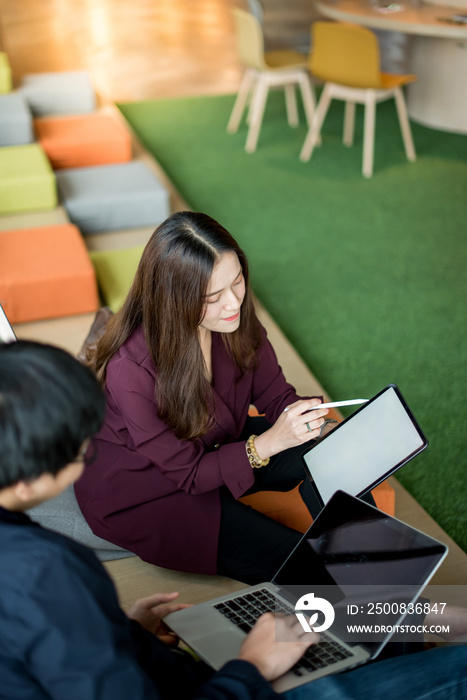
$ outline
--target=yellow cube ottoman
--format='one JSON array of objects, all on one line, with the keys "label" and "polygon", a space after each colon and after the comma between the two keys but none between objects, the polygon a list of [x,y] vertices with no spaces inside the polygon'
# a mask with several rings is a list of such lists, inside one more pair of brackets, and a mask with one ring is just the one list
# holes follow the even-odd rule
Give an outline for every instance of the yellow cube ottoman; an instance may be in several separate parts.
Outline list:
[{"label": "yellow cube ottoman", "polygon": [[0,93],[7,93],[11,91],[12,87],[12,81],[11,68],[9,62],[8,57],[6,53],[0,51]]},{"label": "yellow cube ottoman", "polygon": [[0,147],[0,214],[5,214],[35,210],[52,209],[57,206],[56,178],[51,166],[42,148],[37,144]]}]

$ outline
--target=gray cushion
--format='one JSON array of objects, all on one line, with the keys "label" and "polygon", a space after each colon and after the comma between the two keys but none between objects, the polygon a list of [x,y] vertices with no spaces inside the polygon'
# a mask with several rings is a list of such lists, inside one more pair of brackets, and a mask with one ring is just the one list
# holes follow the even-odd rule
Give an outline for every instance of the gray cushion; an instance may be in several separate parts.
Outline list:
[{"label": "gray cushion", "polygon": [[57,531],[95,550],[99,559],[103,561],[134,556],[134,554],[114,544],[94,535],[81,512],[74,493],[73,484],[60,495],[27,511],[32,520],[51,530]]},{"label": "gray cushion", "polygon": [[17,93],[12,93],[0,96],[0,147],[28,144],[33,142],[34,138],[32,120],[32,116],[27,104],[23,97]]},{"label": "gray cushion", "polygon": [[35,116],[42,116],[64,114],[76,114],[93,112],[96,108],[96,100],[95,93],[87,73],[80,71],[28,74],[23,77],[20,88],[21,92],[29,104],[31,110]]},{"label": "gray cushion", "polygon": [[157,226],[170,214],[170,200],[168,191],[159,181],[151,169],[142,162],[133,161],[129,163],[61,170],[56,172],[57,184],[60,198],[65,207],[72,222],[76,224],[84,234],[147,226]]}]

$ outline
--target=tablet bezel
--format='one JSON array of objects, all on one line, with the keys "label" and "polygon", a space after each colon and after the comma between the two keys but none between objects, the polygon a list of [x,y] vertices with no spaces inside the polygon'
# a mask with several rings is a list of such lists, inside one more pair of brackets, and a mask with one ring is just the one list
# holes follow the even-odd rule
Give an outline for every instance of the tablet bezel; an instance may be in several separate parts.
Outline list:
[{"label": "tablet bezel", "polygon": [[0,305],[0,342],[5,343],[16,342],[16,336],[5,312],[1,304]]},{"label": "tablet bezel", "polygon": [[[413,425],[420,437],[422,445],[411,453],[403,460],[398,463],[371,483],[368,487],[356,494],[356,497],[360,498],[369,492],[379,484],[386,480],[390,476],[420,453],[425,450],[429,443],[418,422],[412,412],[400,390],[396,384],[390,383],[363,405],[342,421],[331,431],[325,436],[306,448],[301,454],[301,458],[307,477],[310,481],[321,506],[326,505],[311,474],[308,466],[305,460],[305,456],[324,441],[331,438],[343,426],[351,421],[358,414],[363,411],[372,403],[388,390],[394,390],[397,396]],[[336,484],[336,491],[340,489]]]}]

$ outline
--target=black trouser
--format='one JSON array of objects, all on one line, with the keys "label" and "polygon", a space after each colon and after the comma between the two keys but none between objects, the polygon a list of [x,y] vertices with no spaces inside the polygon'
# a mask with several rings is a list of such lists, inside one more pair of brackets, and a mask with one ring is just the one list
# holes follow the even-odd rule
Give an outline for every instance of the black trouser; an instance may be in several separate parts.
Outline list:
[{"label": "black trouser", "polygon": [[[301,539],[302,533],[277,522],[252,508],[236,500],[227,488],[220,488],[221,505],[221,518],[218,549],[217,568],[218,574],[227,576],[249,584],[271,581],[286,558]],[[302,465],[301,454],[307,446],[302,445],[284,451],[272,457],[268,466],[254,470],[255,483],[244,495],[266,490],[277,491],[289,491],[301,482],[300,495],[314,519],[321,510],[321,506]],[[252,434],[260,434],[269,428],[270,424],[262,417],[248,418],[240,439],[246,439]],[[370,493],[370,503],[374,503]]]}]

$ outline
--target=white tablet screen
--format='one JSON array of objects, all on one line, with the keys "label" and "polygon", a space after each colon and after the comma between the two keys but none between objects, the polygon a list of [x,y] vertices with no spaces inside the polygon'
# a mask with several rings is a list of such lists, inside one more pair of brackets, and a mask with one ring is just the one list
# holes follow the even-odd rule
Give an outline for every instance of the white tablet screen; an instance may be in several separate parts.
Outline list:
[{"label": "white tablet screen", "polygon": [[16,337],[3,309],[0,304],[0,343],[7,343],[15,341]]},{"label": "white tablet screen", "polygon": [[393,471],[421,450],[427,444],[394,388],[389,387],[344,422],[324,439],[313,446],[303,457],[306,466],[324,503],[328,501],[336,490],[340,489],[354,496],[360,495],[382,479],[387,473]]}]

